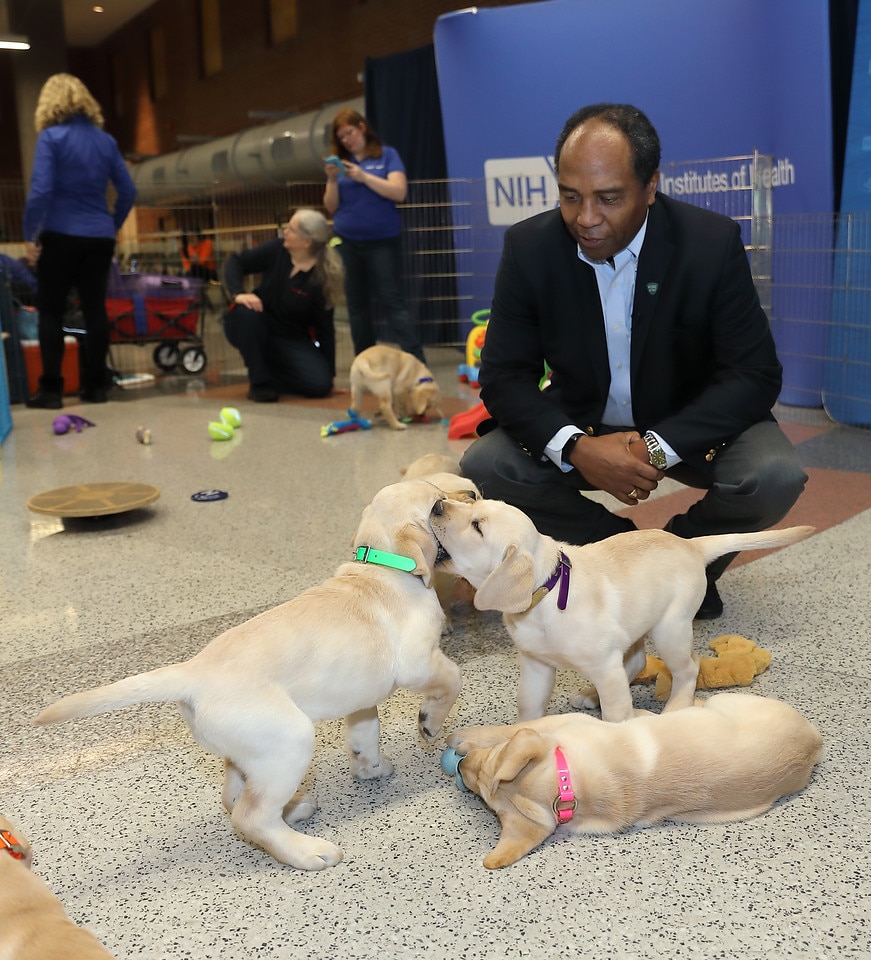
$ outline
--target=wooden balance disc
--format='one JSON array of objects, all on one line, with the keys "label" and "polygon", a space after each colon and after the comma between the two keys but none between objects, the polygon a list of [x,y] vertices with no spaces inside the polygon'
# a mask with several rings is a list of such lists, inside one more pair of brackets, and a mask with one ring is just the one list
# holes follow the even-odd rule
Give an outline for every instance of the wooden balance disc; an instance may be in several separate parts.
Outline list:
[{"label": "wooden balance disc", "polygon": [[159,488],[148,484],[131,482],[104,482],[79,484],[49,491],[35,495],[28,500],[27,507],[34,512],[64,518],[80,518],[104,516],[138,509],[155,501],[160,495]]}]

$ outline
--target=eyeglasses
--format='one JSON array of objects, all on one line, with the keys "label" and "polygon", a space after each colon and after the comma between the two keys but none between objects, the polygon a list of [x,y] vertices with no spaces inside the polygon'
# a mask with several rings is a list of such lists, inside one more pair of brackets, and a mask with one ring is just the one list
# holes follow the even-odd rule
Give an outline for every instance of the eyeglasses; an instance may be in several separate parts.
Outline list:
[{"label": "eyeglasses", "polygon": [[300,236],[303,234],[297,229],[293,227],[289,223],[284,226],[283,231],[286,233],[291,233]]},{"label": "eyeglasses", "polygon": [[352,137],[357,133],[361,131],[356,127],[350,127],[336,132],[337,140],[345,141]]}]

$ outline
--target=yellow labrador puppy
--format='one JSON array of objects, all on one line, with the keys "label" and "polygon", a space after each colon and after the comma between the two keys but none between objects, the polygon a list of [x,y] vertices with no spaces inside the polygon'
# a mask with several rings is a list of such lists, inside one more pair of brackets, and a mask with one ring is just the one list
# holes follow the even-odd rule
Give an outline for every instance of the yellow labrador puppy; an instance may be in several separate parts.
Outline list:
[{"label": "yellow labrador puppy", "polygon": [[[647,633],[673,676],[673,688],[664,710],[679,709],[693,704],[699,665],[693,649],[693,619],[706,590],[705,566],[718,557],[735,551],[783,546],[810,536],[814,528],[806,526],[760,532],[710,536],[686,540],[660,530],[632,531],[577,548],[540,534],[526,514],[506,503],[486,499],[470,504],[445,500],[434,504],[432,528],[450,559],[440,559],[447,570],[467,579],[476,590],[475,607],[503,611],[505,624],[519,652],[518,720],[527,720],[545,715],[558,668],[578,671],[597,688],[603,720],[620,722],[634,716],[630,683],[646,665],[644,638]],[[576,698],[572,706],[584,706],[584,698]]]},{"label": "yellow labrador puppy", "polygon": [[75,925],[66,914],[60,902],[43,881],[30,871],[32,857],[30,845],[20,832],[4,817],[0,815],[0,922],[0,959],[17,960],[112,960],[112,956],[93,934]]},{"label": "yellow labrador puppy", "polygon": [[462,477],[459,461],[447,455],[437,454],[426,454],[409,464],[401,470],[402,477],[407,480],[419,478],[427,479],[434,474],[451,474],[458,478]]},{"label": "yellow labrador puppy", "polygon": [[500,840],[482,862],[492,869],[510,865],[541,844],[563,823],[568,833],[607,833],[666,820],[714,824],[762,815],[779,799],[805,788],[821,753],[822,739],[816,728],[785,702],[748,694],[720,693],[694,706],[664,714],[639,716],[621,724],[611,724],[583,714],[553,715],[513,726],[473,727],[458,730],[449,737],[442,766],[497,813],[501,826]]},{"label": "yellow labrador puppy", "polygon": [[[426,479],[445,493],[448,498],[466,502],[473,502],[481,499],[481,492],[473,482],[462,476],[460,466],[457,460],[444,455],[434,454],[427,454],[414,461],[402,470],[402,475],[408,480],[416,478]],[[436,565],[433,576],[433,585],[445,615],[445,632],[450,633],[452,628],[451,605],[458,577]]]},{"label": "yellow labrador puppy", "polygon": [[403,430],[407,427],[399,418],[421,416],[430,411],[441,420],[444,416],[440,407],[440,391],[432,374],[426,366],[413,355],[393,347],[379,344],[364,350],[354,358],[350,370],[351,411],[360,414],[363,394],[368,391],[376,397],[381,414],[393,429]]},{"label": "yellow labrador puppy", "polygon": [[317,721],[344,717],[352,774],[362,780],[388,776],[394,768],[380,751],[378,705],[399,687],[424,694],[417,725],[422,736],[430,740],[438,733],[461,688],[460,670],[439,648],[444,616],[430,584],[438,546],[428,523],[433,502],[445,495],[427,481],[416,480],[385,486],[365,509],[354,542],[355,560],[341,565],[332,579],[220,635],[189,661],[162,668],[64,698],[43,710],[35,720],[39,725],[92,715],[137,703],[176,700],[198,744],[226,760],[222,799],[238,832],[280,861],[302,869],[319,870],[342,860],[342,850],[333,843],[296,831],[290,826],[311,816],[317,808],[312,796],[296,793],[311,761]]}]

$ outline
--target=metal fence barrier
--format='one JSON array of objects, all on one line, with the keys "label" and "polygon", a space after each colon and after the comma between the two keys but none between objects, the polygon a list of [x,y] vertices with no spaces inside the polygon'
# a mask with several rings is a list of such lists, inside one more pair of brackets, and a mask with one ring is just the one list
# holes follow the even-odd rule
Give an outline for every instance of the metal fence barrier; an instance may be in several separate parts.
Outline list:
[{"label": "metal fence barrier", "polygon": [[[773,213],[771,158],[756,154],[750,156],[663,164],[660,187],[669,195],[721,212],[739,222],[759,295],[768,313],[786,375],[782,403],[813,408],[823,406],[835,421],[871,427],[871,211],[854,215]],[[402,205],[405,285],[409,303],[426,345],[463,349],[472,314],[491,293],[504,227],[490,225],[486,210],[488,186],[482,179],[410,182],[408,200]],[[200,231],[213,239],[219,267],[230,253],[274,238],[295,207],[321,208],[323,183],[293,183],[271,187],[228,189],[205,185],[195,196],[137,205],[119,237],[118,258],[122,270],[174,276],[182,274],[181,237]],[[238,354],[224,341],[219,320],[227,301],[220,281],[207,287],[204,328],[209,378],[244,372]],[[21,183],[0,181],[0,251],[21,256],[21,217],[25,194]],[[352,355],[341,308],[338,312],[340,372],[350,366]],[[141,369],[144,359],[130,347],[126,355],[114,358],[123,373]]]}]

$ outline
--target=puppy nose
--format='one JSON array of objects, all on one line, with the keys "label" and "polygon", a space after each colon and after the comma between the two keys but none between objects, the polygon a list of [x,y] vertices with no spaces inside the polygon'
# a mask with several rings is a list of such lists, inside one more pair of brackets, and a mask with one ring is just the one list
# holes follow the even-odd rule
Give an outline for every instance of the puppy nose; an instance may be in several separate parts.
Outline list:
[{"label": "puppy nose", "polygon": [[437,500],[433,506],[431,511],[431,515],[440,516],[443,514],[443,500]]}]

